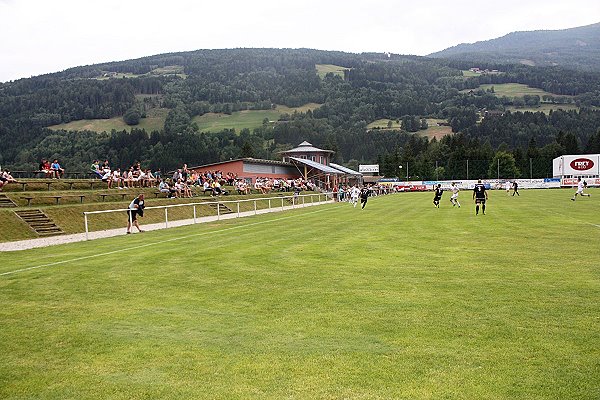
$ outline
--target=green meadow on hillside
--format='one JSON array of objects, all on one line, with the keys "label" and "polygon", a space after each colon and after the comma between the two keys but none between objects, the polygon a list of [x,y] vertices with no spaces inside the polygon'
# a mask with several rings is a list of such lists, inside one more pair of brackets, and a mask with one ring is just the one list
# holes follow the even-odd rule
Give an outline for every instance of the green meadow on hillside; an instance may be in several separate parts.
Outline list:
[{"label": "green meadow on hillside", "polygon": [[300,107],[292,108],[284,106],[278,106],[272,110],[247,110],[231,113],[233,114],[213,113],[208,113],[201,116],[194,117],[193,120],[198,126],[201,132],[218,131],[225,129],[234,129],[238,132],[242,129],[247,128],[251,130],[255,128],[260,127],[265,119],[271,122],[277,121],[280,116],[285,113],[292,114],[295,112],[304,112],[318,108],[320,105],[315,103],[311,103]]},{"label": "green meadow on hillside", "polygon": [[[236,112],[230,114],[216,113],[208,113],[201,116],[197,116],[192,119],[197,124],[201,132],[218,131],[225,129],[235,129],[239,132],[242,129],[247,128],[251,130],[261,126],[265,118],[271,121],[276,121],[283,113],[292,114],[295,112],[304,112],[318,108],[321,105],[314,103],[310,103],[303,106],[291,108],[284,106],[278,106],[272,110],[247,110]],[[114,129],[118,131],[125,130],[129,131],[133,128],[144,129],[149,132],[156,130],[162,130],[169,109],[161,108],[154,108],[147,111],[147,118],[142,118],[137,126],[129,126],[124,122],[122,117],[118,117],[107,119],[84,120],[74,121],[65,124],[53,125],[48,128],[56,130],[62,129],[67,130],[88,130],[97,132],[110,131]]]},{"label": "green meadow on hillside", "polygon": [[536,107],[528,107],[530,106],[522,107],[518,107],[510,106],[506,109],[512,112],[542,112],[549,115],[550,111],[562,110],[566,111],[575,110],[579,110],[579,107],[574,104],[559,104],[543,103]]},{"label": "green meadow on hillside", "polygon": [[[541,97],[546,96],[558,96],[540,89],[531,87],[523,84],[515,83],[507,83],[503,84],[482,84],[477,88],[485,91],[490,90],[493,86],[495,95],[500,97],[504,96],[509,97],[522,97],[526,95],[537,95]],[[560,96],[563,97],[569,97],[567,96]],[[466,90],[467,92],[470,90]]]},{"label": "green meadow on hillside", "polygon": [[133,128],[140,129],[145,129],[148,133],[157,130],[162,130],[164,126],[164,122],[170,109],[160,108],[152,108],[147,111],[147,117],[140,119],[140,123],[135,126],[130,126],[125,123],[122,117],[116,117],[108,119],[101,119],[81,120],[50,126],[47,128],[54,130],[63,130],[78,131],[87,130],[97,132],[109,132],[113,130],[121,131],[124,130],[129,131]]},{"label": "green meadow on hillside", "polygon": [[271,214],[0,255],[0,398],[107,398],[282,399],[348,398],[373,399],[597,399],[600,392],[600,278],[598,246],[600,239],[600,191],[591,188],[592,197],[570,202],[571,190],[523,190],[520,197],[509,197],[502,191],[491,191],[486,215],[475,215],[469,192],[460,193],[461,208],[452,208],[445,193],[439,210],[431,205],[432,193],[405,193],[369,199],[365,210],[341,203]]},{"label": "green meadow on hillside", "polygon": [[349,69],[347,68],[335,65],[327,64],[317,64],[316,67],[317,73],[321,79],[323,79],[327,73],[333,73],[333,74],[341,77],[342,79],[344,76],[344,71]]},{"label": "green meadow on hillside", "polygon": [[[441,119],[437,119],[427,118],[428,128],[415,133],[419,135],[428,137],[429,139],[433,139],[434,137],[438,140],[444,136],[452,133],[452,130],[450,126],[439,126],[438,123],[445,123],[448,121]],[[379,119],[367,125],[367,129],[394,130],[400,130],[400,123],[395,120],[383,119]],[[390,128],[389,122],[393,122],[392,123]]]}]

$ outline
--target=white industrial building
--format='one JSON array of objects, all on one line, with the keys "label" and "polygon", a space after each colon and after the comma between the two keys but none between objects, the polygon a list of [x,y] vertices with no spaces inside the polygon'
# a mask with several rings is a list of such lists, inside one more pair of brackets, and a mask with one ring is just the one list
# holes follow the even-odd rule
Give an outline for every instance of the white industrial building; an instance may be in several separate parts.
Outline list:
[{"label": "white industrial building", "polygon": [[577,179],[580,177],[586,180],[587,184],[596,186],[600,184],[600,154],[588,154],[584,155],[565,155],[558,157],[553,160],[553,177],[561,179],[561,186],[573,186],[577,184]]}]

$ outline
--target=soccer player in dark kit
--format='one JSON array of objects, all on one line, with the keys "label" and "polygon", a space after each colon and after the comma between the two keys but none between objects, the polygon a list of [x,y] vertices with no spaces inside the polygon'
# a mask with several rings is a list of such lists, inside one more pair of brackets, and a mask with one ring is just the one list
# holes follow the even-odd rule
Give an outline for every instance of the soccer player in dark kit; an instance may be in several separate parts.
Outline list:
[{"label": "soccer player in dark kit", "polygon": [[512,196],[514,196],[516,194],[517,196],[521,196],[520,195],[518,191],[518,184],[516,180],[515,180],[513,184],[513,192]]},{"label": "soccer player in dark kit", "polygon": [[362,204],[361,209],[364,209],[367,203],[368,199],[371,194],[372,191],[370,187],[363,187],[360,193],[360,201]]},{"label": "soccer player in dark kit", "polygon": [[433,203],[435,207],[439,208],[439,204],[443,193],[443,189],[441,188],[441,184],[438,184],[436,188],[435,187]]},{"label": "soccer player in dark kit", "polygon": [[473,195],[473,199],[475,200],[476,208],[476,216],[479,212],[480,203],[482,205],[482,209],[483,215],[485,215],[486,201],[488,199],[488,195],[485,188],[484,183],[483,185],[480,178],[474,188]]}]

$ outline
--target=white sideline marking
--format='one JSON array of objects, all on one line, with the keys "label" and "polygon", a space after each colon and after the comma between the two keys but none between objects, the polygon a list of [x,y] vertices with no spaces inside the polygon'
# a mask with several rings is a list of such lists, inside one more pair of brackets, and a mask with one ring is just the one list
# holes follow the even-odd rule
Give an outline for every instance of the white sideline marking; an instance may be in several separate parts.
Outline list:
[{"label": "white sideline marking", "polygon": [[562,217],[565,217],[572,220],[582,224],[585,224],[593,226],[597,228],[600,228],[600,224],[595,224],[590,222],[584,221],[578,218],[570,216],[566,216],[565,214],[550,210],[547,211],[549,212],[558,215]]},{"label": "white sideline marking", "polygon": [[282,217],[265,221],[260,221],[252,223],[225,228],[218,230],[193,234],[169,239],[157,242],[143,244],[139,245],[107,252],[85,256],[75,258],[46,264],[19,269],[17,270],[0,273],[0,276],[5,276],[41,268],[54,266],[71,262],[73,262],[110,255],[126,251],[138,249],[156,245],[200,236],[204,236],[243,228],[258,225],[294,218],[302,216],[331,210],[332,208],[326,208],[295,215]]}]

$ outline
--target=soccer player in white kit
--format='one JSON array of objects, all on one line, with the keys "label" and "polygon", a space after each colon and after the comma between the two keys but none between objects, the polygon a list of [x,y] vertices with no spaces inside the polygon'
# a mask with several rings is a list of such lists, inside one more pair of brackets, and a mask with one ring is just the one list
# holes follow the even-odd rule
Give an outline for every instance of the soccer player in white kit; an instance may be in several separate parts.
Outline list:
[{"label": "soccer player in white kit", "polygon": [[577,195],[590,197],[592,195],[588,194],[584,194],[583,192],[585,187],[586,187],[586,183],[580,179],[582,178],[580,177],[578,177],[578,185],[577,190],[573,197],[570,199],[573,201],[575,201]]},{"label": "soccer player in white kit", "polygon": [[510,196],[510,190],[512,186],[510,182],[510,181],[507,180],[505,183],[505,189],[508,197],[509,194]]},{"label": "soccer player in white kit", "polygon": [[350,192],[350,202],[354,205],[352,206],[356,207],[361,191],[356,185],[354,186],[353,186]]},{"label": "soccer player in white kit", "polygon": [[453,207],[458,205],[459,209],[461,207],[459,202],[458,201],[458,197],[459,189],[456,185],[454,181],[451,186],[452,195],[450,199],[450,200],[453,205]]}]

